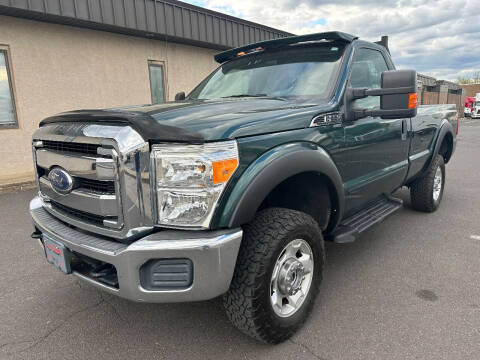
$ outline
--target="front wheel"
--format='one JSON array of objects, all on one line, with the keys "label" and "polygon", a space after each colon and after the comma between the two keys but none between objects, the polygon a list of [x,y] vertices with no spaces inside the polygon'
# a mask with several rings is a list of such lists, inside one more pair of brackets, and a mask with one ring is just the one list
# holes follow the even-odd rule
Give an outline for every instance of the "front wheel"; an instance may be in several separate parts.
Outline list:
[{"label": "front wheel", "polygon": [[443,157],[441,155],[437,155],[433,160],[427,172],[420,178],[414,181],[410,186],[411,204],[414,209],[425,212],[434,212],[439,206],[443,196],[445,181],[445,166]]},{"label": "front wheel", "polygon": [[313,218],[303,212],[280,208],[270,208],[259,212],[254,220],[244,227],[244,235],[230,289],[224,297],[224,303],[228,317],[236,327],[245,333],[261,341],[269,343],[278,343],[287,339],[303,324],[311,310],[321,282],[324,263],[324,247],[323,238],[318,225]]}]

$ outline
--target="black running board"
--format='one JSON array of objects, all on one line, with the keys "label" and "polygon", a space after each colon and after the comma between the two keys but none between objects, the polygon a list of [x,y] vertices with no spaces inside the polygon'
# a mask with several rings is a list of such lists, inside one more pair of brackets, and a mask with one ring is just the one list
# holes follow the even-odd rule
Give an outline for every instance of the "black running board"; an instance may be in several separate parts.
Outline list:
[{"label": "black running board", "polygon": [[349,243],[354,241],[358,238],[360,234],[374,225],[382,221],[390,215],[403,207],[403,201],[397,198],[382,196],[381,198],[375,201],[366,208],[343,220],[336,230],[333,233],[326,236],[325,240],[337,243]]}]

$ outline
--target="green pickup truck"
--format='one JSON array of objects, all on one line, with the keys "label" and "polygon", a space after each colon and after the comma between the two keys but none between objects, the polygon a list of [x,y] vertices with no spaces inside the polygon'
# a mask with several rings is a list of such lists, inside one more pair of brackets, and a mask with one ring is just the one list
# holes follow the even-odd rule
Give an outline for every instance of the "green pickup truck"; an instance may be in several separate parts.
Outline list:
[{"label": "green pickup truck", "polygon": [[33,153],[39,192],[29,205],[35,228],[32,237],[38,239],[48,262],[65,273],[72,274],[109,293],[137,302],[176,302],[206,300],[222,295],[229,320],[240,330],[264,342],[277,343],[287,339],[305,322],[319,291],[325,260],[324,241],[343,243],[355,241],[362,232],[402,207],[402,202],[391,194],[403,186],[410,187],[412,208],[431,213],[439,207],[445,187],[445,168],[455,149],[458,121],[455,105],[417,106],[416,71],[395,70],[385,37],[378,43],[365,42],[347,33],[329,32],[266,41],[223,52],[214,57],[221,65],[189,94],[178,93],[174,102],[117,109],[72,111],[44,119],[33,136]]}]

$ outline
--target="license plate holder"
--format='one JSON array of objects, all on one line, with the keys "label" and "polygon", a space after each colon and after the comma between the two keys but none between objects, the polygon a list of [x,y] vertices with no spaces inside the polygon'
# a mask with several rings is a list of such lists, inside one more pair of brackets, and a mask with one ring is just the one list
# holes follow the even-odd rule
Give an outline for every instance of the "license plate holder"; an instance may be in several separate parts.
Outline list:
[{"label": "license plate holder", "polygon": [[43,237],[43,242],[45,254],[47,261],[59,270],[67,274],[71,274],[71,262],[72,254],[64,244],[54,239],[49,236],[44,234]]}]

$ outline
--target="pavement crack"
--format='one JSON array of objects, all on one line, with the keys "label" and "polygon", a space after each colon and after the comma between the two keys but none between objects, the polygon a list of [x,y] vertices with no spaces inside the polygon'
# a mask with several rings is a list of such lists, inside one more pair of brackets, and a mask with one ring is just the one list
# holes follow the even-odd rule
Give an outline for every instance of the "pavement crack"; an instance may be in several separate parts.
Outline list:
[{"label": "pavement crack", "polygon": [[315,357],[316,359],[321,360],[328,360],[318,355],[308,346],[302,343],[294,341],[293,339],[292,339],[287,340],[297,346],[301,347],[303,349],[308,353]]},{"label": "pavement crack", "polygon": [[94,304],[78,310],[74,312],[69,315],[64,319],[56,326],[50,330],[38,339],[34,340],[33,344],[32,344],[26,348],[18,352],[24,352],[36,346],[47,339],[49,337],[55,332],[65,325],[67,321],[80,314],[95,308],[105,302],[105,301],[102,297],[101,300]]},{"label": "pavement crack", "polygon": [[120,313],[114,305],[114,304],[109,301],[104,295],[105,294],[100,293],[101,298],[104,300],[107,305],[111,308],[114,313],[120,320],[124,322],[128,325],[130,325],[129,321],[126,320]]},{"label": "pavement crack", "polygon": [[32,340],[26,340],[22,341],[13,341],[4,343],[0,345],[0,350],[8,346],[13,345],[17,345],[25,343],[30,343],[34,341]]}]

